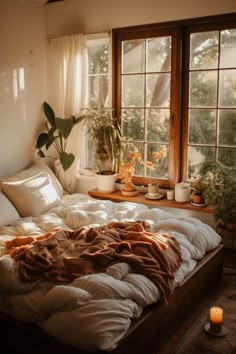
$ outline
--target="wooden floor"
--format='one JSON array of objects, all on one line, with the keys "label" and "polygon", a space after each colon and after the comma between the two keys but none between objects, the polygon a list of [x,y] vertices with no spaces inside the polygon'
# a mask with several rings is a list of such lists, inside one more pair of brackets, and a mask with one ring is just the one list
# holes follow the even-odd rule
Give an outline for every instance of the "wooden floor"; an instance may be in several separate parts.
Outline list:
[{"label": "wooden floor", "polygon": [[222,287],[228,286],[228,284],[231,284],[233,278],[236,279],[236,251],[229,250],[225,250],[224,255],[224,271],[222,284],[215,290],[203,301],[201,303],[191,315],[178,330],[168,341],[161,349],[157,354],[171,354],[175,353],[176,347],[180,345],[181,341],[186,333],[189,329],[198,319],[202,314],[202,313],[210,308],[214,302],[214,300],[222,290]]}]

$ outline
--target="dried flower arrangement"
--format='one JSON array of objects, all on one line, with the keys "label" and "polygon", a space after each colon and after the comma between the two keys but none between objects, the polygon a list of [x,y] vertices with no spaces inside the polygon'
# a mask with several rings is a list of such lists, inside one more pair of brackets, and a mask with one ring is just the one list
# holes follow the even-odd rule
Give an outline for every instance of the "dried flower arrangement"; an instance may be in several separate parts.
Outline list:
[{"label": "dried flower arrangement", "polygon": [[132,183],[132,176],[134,175],[136,162],[147,167],[149,169],[158,171],[159,167],[158,163],[159,161],[167,156],[167,150],[165,145],[161,145],[160,147],[160,151],[157,151],[153,152],[151,156],[154,161],[147,161],[145,162],[143,161],[141,153],[137,151],[131,152],[129,156],[130,160],[126,163],[122,162],[120,166],[119,171],[118,177],[124,185],[123,190],[128,191],[132,191],[136,190],[135,186]]}]

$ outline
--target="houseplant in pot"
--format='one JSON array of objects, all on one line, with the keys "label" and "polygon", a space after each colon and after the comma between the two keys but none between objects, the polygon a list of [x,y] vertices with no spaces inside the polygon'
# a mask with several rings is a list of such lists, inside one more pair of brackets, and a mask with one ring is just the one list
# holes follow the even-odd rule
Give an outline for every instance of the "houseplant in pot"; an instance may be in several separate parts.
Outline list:
[{"label": "houseplant in pot", "polygon": [[88,151],[89,149],[91,158],[95,157],[95,168],[99,171],[96,173],[98,182],[98,190],[105,192],[110,192],[114,190],[115,182],[118,176],[118,170],[121,151],[121,131],[119,121],[117,117],[114,117],[114,109],[106,107],[102,105],[96,105],[94,104],[81,110],[80,118],[83,122],[88,138]]},{"label": "houseplant in pot", "polygon": [[206,203],[204,194],[205,194],[206,183],[205,179],[203,175],[201,175],[191,178],[190,183],[191,191],[191,195],[192,203],[195,204],[199,205],[203,205]]},{"label": "houseplant in pot", "polygon": [[47,119],[44,132],[41,132],[37,138],[36,147],[38,155],[43,158],[48,157],[45,152],[45,150],[49,150],[53,146],[56,152],[56,157],[52,157],[55,159],[59,159],[61,165],[64,171],[68,170],[75,160],[75,156],[71,153],[65,151],[66,147],[66,143],[69,136],[74,126],[82,120],[80,118],[76,118],[73,116],[66,118],[62,118],[56,117],[54,112],[51,106],[47,102],[43,102],[43,108],[44,112]]},{"label": "houseplant in pot", "polygon": [[232,237],[232,238],[236,236],[236,168],[226,166],[216,160],[211,161],[205,161],[200,168],[200,173],[203,177],[205,181],[205,188],[204,193],[206,200],[215,205],[215,218],[217,226],[217,230],[220,235],[227,237]]}]

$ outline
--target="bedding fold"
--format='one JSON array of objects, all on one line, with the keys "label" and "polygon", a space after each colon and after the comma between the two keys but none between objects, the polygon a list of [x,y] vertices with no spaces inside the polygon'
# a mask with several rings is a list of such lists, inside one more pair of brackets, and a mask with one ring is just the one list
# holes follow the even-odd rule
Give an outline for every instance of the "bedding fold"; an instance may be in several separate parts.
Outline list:
[{"label": "bedding fold", "polygon": [[85,275],[103,272],[110,266],[116,263],[124,262],[130,265],[133,272],[148,277],[157,287],[166,303],[173,290],[173,285],[174,275],[182,261],[179,243],[174,237],[168,234],[163,234],[159,232],[151,232],[149,224],[144,221],[136,221],[134,222],[113,222],[103,226],[93,227],[82,227],[77,230],[56,230],[40,237],[36,240],[29,237],[22,239],[17,238],[12,241],[7,241],[6,244],[9,254],[17,263],[20,279],[24,282],[32,282],[42,279],[54,282],[70,282],[77,278]]}]

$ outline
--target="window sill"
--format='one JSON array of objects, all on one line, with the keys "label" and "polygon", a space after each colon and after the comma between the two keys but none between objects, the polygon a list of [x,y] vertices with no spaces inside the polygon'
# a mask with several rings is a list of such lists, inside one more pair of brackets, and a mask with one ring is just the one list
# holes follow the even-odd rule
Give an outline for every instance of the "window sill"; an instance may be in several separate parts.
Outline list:
[{"label": "window sill", "polygon": [[106,199],[120,201],[126,201],[144,204],[158,207],[159,206],[172,208],[183,209],[192,211],[196,211],[205,213],[214,214],[215,210],[213,205],[207,205],[203,207],[201,206],[195,206],[188,202],[187,203],[183,203],[177,202],[174,200],[167,200],[164,196],[164,198],[158,200],[154,200],[148,199],[146,198],[144,193],[139,193],[138,195],[130,197],[122,195],[120,191],[117,190],[111,193],[107,193],[101,192],[96,189],[88,191],[88,194],[93,197],[101,199]]}]

